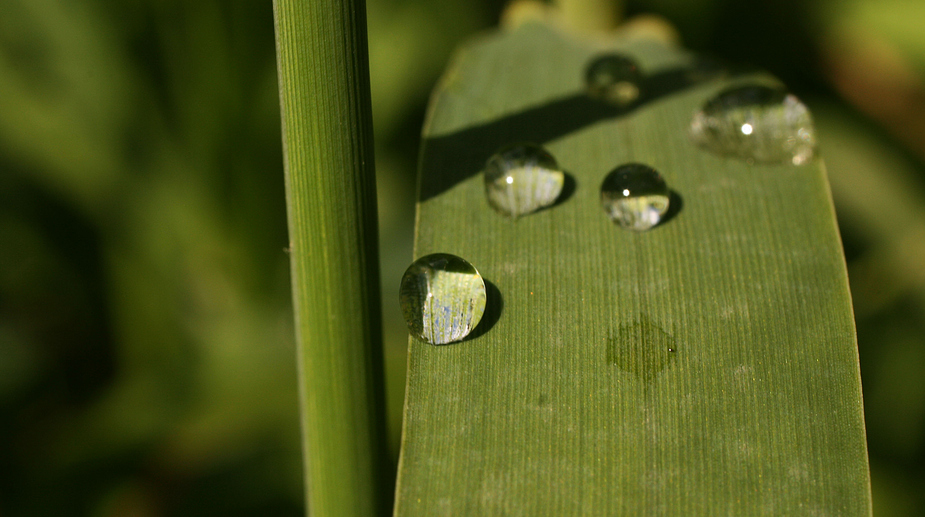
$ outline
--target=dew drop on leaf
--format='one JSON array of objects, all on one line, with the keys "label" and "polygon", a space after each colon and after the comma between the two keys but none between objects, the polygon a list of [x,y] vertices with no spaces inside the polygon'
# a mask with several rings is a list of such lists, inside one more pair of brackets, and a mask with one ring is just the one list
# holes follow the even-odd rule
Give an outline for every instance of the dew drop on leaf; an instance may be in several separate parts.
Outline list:
[{"label": "dew drop on leaf", "polygon": [[399,297],[402,311],[410,332],[413,336],[425,342],[440,345],[462,340],[477,326],[484,313],[487,300],[485,283],[476,268],[469,262],[455,255],[440,253],[425,256],[413,262],[406,271],[401,281]]},{"label": "dew drop on leaf", "polygon": [[587,93],[591,97],[615,106],[624,107],[630,105],[640,97],[642,80],[638,65],[631,58],[617,54],[605,54],[592,60],[586,69],[586,81]]},{"label": "dew drop on leaf", "polygon": [[554,204],[562,192],[565,181],[565,174],[560,170],[556,161],[551,154],[538,145],[527,143],[508,146],[501,149],[488,160],[484,174],[485,190],[489,205],[499,213],[507,217],[518,218]]},{"label": "dew drop on leaf", "polygon": [[805,164],[815,155],[816,139],[812,118],[807,107],[793,95],[779,89],[756,85],[746,85],[725,90],[707,102],[694,116],[691,122],[690,132],[692,140],[703,148],[720,155],[731,156],[754,162]]},{"label": "dew drop on leaf", "polygon": [[605,178],[601,187],[601,200],[603,208],[612,221],[625,229],[637,231],[646,231],[660,223],[668,210],[670,192],[665,181],[659,173],[651,167],[642,164],[630,163],[616,168]]}]

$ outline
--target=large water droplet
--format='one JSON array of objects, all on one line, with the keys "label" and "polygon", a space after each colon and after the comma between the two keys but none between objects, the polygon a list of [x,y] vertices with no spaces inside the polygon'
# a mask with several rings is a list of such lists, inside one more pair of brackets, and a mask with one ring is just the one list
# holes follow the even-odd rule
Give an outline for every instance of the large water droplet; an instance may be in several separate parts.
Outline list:
[{"label": "large water droplet", "polygon": [[496,211],[506,216],[514,218],[531,213],[554,204],[561,193],[565,182],[565,174],[560,170],[553,156],[541,147],[534,144],[522,143],[503,148],[488,160],[484,175],[486,195],[489,203]]},{"label": "large water droplet", "polygon": [[749,85],[727,89],[709,101],[695,114],[691,123],[691,137],[699,145],[713,152],[759,162],[803,164],[812,159],[815,152],[816,143],[814,125],[807,107],[794,96],[782,90],[765,86]]},{"label": "large water droplet", "polygon": [[608,350],[608,360],[623,370],[633,374],[638,378],[648,383],[667,367],[675,356],[677,351],[677,346],[674,338],[663,330],[642,317],[638,322],[618,328],[611,334]]},{"label": "large water droplet", "polygon": [[632,163],[620,166],[612,171],[604,180],[601,189],[601,199],[604,210],[613,221],[626,229],[645,232],[661,222],[668,209],[670,192],[664,180],[658,172],[645,165]]},{"label": "large water droplet", "polygon": [[593,59],[586,69],[586,81],[588,96],[618,106],[628,106],[637,100],[641,93],[641,75],[637,64],[630,58],[617,54],[606,54]]},{"label": "large water droplet", "polygon": [[462,258],[449,254],[438,253],[425,256],[411,264],[402,278],[399,295],[402,312],[412,335],[426,342],[439,345],[462,340],[476,327],[481,319],[486,307],[486,288],[483,279],[474,266]]}]

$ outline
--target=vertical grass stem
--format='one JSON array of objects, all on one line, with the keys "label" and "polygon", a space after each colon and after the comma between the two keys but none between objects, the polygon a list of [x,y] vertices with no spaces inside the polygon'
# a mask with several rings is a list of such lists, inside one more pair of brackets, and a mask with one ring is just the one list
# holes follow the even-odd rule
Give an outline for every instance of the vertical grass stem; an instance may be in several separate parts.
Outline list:
[{"label": "vertical grass stem", "polygon": [[365,0],[274,0],[274,7],[283,133],[293,296],[297,344],[308,515],[326,516],[379,516],[389,511],[392,486],[387,456],[382,381],[376,206],[365,9]]}]

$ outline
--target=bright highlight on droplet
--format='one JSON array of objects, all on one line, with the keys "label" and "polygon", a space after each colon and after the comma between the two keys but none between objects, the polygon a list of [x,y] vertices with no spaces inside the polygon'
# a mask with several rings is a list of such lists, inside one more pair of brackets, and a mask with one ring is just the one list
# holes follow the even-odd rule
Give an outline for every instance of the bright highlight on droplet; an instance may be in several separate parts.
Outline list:
[{"label": "bright highlight on droplet", "polygon": [[604,210],[614,222],[623,228],[636,231],[646,231],[660,223],[668,209],[670,192],[664,180],[659,173],[650,167],[640,164],[627,164],[616,168],[605,178],[601,187],[601,199]]},{"label": "bright highlight on droplet", "polygon": [[606,54],[592,60],[586,70],[586,78],[587,91],[589,96],[616,106],[626,106],[633,103],[640,97],[642,78],[638,67],[634,60],[626,56],[618,54]]},{"label": "bright highlight on droplet", "polygon": [[758,162],[804,164],[814,157],[816,144],[814,125],[808,109],[794,96],[782,90],[765,86],[747,85],[725,90],[709,101],[693,117],[690,128],[691,139],[702,147],[715,153]]},{"label": "bright highlight on droplet", "polygon": [[399,295],[402,312],[411,334],[415,337],[426,342],[439,345],[463,340],[477,326],[484,313],[487,301],[485,284],[480,274],[471,263],[455,255],[439,253],[422,257],[409,266],[402,278]]},{"label": "bright highlight on droplet", "polygon": [[488,160],[484,173],[485,191],[489,205],[499,213],[512,218],[523,216],[554,204],[561,193],[565,182],[565,174],[561,171],[552,155],[541,147],[531,143],[522,143],[503,148]]}]

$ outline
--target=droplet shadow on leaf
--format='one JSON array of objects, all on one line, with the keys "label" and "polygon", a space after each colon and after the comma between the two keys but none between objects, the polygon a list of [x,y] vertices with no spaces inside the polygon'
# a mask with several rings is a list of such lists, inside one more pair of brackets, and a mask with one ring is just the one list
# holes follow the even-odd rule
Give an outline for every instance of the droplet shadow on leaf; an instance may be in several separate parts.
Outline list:
[{"label": "droplet shadow on leaf", "polygon": [[492,282],[483,278],[486,289],[486,306],[485,311],[479,323],[476,327],[463,341],[463,342],[475,339],[490,331],[500,319],[504,308],[503,296],[497,286]]},{"label": "droplet shadow on leaf", "polygon": [[648,384],[670,365],[677,353],[677,346],[673,337],[663,330],[650,322],[643,316],[639,321],[615,329],[611,334],[608,344],[607,356],[608,362],[633,375]]},{"label": "droplet shadow on leaf", "polygon": [[577,186],[574,176],[563,170],[564,177],[563,186],[559,195],[553,204],[545,209],[550,209],[556,207],[564,203],[573,196]]},{"label": "droplet shadow on leaf", "polygon": [[682,211],[684,204],[682,196],[676,191],[674,189],[670,189],[669,194],[669,202],[668,209],[655,228],[660,227],[672,220]]}]

